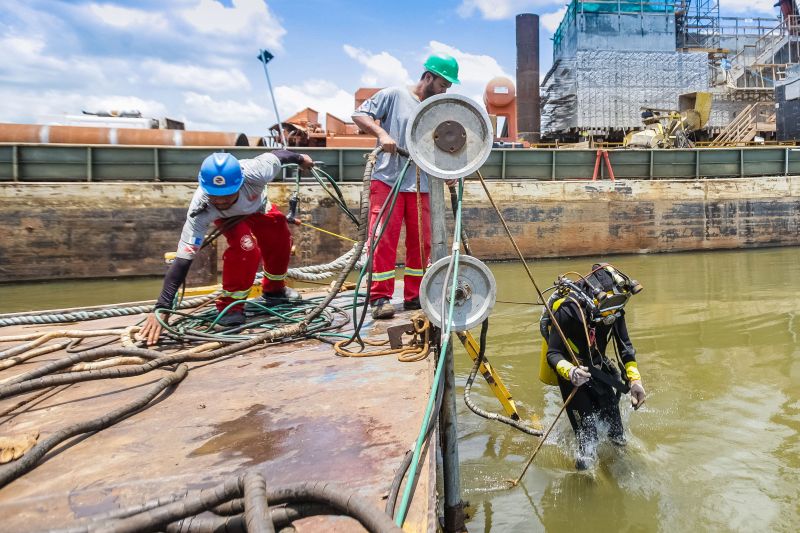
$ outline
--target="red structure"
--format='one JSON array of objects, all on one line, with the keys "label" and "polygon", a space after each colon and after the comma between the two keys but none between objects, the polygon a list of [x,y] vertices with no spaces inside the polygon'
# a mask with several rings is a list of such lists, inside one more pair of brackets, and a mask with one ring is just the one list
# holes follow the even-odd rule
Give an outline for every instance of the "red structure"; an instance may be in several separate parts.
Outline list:
[{"label": "red structure", "polygon": [[489,114],[504,118],[503,124],[498,123],[495,140],[510,142],[515,142],[518,140],[517,117],[517,100],[515,87],[513,81],[505,77],[495,77],[487,85],[484,94],[484,103]]}]

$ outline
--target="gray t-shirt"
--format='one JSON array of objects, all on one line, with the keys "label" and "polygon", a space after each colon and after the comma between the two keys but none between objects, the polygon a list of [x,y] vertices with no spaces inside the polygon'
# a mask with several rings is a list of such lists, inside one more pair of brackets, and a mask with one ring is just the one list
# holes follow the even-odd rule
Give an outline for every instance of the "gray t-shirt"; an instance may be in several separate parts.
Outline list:
[{"label": "gray t-shirt", "polygon": [[[263,213],[271,207],[265,193],[266,186],[281,171],[281,162],[276,156],[270,153],[265,153],[255,158],[240,160],[244,181],[239,191],[239,196],[234,204],[224,211],[220,211],[208,202],[208,195],[200,186],[196,189],[187,213],[187,218],[182,230],[177,252],[177,257],[191,260],[199,249],[209,225],[216,220],[242,215],[247,215],[259,212]],[[207,206],[192,217],[191,213],[195,212],[203,205]]]},{"label": "gray t-shirt", "polygon": [[[385,88],[367,100],[355,111],[354,116],[368,116],[374,119],[380,120],[380,125],[395,141],[398,147],[407,149],[405,141],[408,122],[420,102],[409,86]],[[390,154],[381,152],[378,156],[372,177],[391,186],[395,183],[406,161],[404,157],[394,154]],[[400,192],[415,192],[417,166],[412,162],[406,173],[400,188]],[[420,170],[420,192],[428,192],[428,176]]]}]

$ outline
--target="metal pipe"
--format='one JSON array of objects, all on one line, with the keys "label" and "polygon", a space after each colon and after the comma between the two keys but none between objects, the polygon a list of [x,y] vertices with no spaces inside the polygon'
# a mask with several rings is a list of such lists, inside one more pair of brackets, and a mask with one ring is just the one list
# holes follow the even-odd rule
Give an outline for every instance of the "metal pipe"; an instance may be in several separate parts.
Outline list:
[{"label": "metal pipe", "polygon": [[539,19],[538,15],[527,13],[516,15],[516,38],[517,56],[516,81],[518,102],[517,107],[517,122],[520,137],[530,142],[538,142],[540,138],[541,124],[539,83]]},{"label": "metal pipe", "polygon": [[[445,532],[450,533],[464,530],[464,515],[460,487],[459,459],[457,445],[457,426],[455,381],[454,376],[452,342],[449,342],[445,353],[439,355],[446,358],[443,371],[444,376],[443,399],[440,416],[440,430],[442,442]],[[431,227],[431,260],[434,262],[448,255],[448,244],[445,218],[444,183],[441,179],[429,178]]]},{"label": "metal pipe", "polygon": [[[16,182],[19,181],[19,147],[15,144],[12,148],[12,180]],[[788,158],[788,151],[787,156]]]},{"label": "metal pipe", "polygon": [[91,182],[93,177],[92,172],[92,159],[93,159],[91,146],[86,148],[86,168],[87,182]]},{"label": "metal pipe", "polygon": [[0,142],[71,144],[97,144],[189,146],[248,146],[247,136],[241,133],[152,129],[116,128],[76,126],[53,126],[30,124],[6,124],[0,124]]}]

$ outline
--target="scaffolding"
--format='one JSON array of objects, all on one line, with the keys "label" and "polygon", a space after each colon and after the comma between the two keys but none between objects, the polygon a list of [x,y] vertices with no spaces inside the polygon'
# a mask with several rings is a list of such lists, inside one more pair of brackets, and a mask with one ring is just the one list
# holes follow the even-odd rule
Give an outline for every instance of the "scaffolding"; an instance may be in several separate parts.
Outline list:
[{"label": "scaffolding", "polygon": [[676,51],[675,15],[684,0],[572,0],[554,37],[554,63],[542,85],[543,131],[557,135],[566,132],[570,136],[601,135],[620,136],[626,131],[641,126],[642,107],[669,108],[677,106],[678,96],[685,92],[705,90],[708,84],[707,54],[684,54]]},{"label": "scaffolding", "polygon": [[730,60],[730,67],[726,81],[731,89],[760,90],[773,91],[776,83],[785,79],[787,69],[793,65],[800,63],[800,16],[790,15],[783,18],[778,25],[770,29],[751,44],[744,45]]},{"label": "scaffolding", "polygon": [[676,10],[676,17],[677,49],[684,51],[703,51],[714,52],[720,49],[720,30],[722,21],[720,15],[718,0],[682,0]]}]

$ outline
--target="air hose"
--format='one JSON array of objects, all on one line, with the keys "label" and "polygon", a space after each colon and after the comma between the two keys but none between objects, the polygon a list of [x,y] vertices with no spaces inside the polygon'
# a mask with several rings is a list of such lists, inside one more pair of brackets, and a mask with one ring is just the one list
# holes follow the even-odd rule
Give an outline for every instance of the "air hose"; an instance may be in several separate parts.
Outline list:
[{"label": "air hose", "polygon": [[[381,222],[390,217],[395,205],[401,183],[412,161],[407,159],[398,178],[384,202],[376,217],[376,223],[372,233],[368,239],[370,244],[366,260],[361,268],[356,284],[358,288],[366,275],[366,301],[369,302],[372,282],[372,263],[377,245],[382,237],[387,225]],[[353,307],[353,324],[354,330],[351,338],[336,344],[339,349],[346,347],[353,342],[357,342],[363,350],[365,344],[359,335],[368,311],[368,305],[364,305],[359,316],[357,307]],[[366,194],[366,204],[369,210],[369,182],[372,169],[370,165],[368,176],[365,169],[364,182],[361,195]],[[359,258],[366,238],[366,226],[359,234],[358,256]],[[407,158],[409,155],[407,151],[398,148],[398,153]],[[365,203],[365,199],[362,195],[362,207]],[[372,152],[376,155],[380,148]],[[370,217],[366,216],[367,223]]]},{"label": "air hose", "polygon": [[184,364],[179,364],[177,369],[158,381],[144,396],[99,418],[84,422],[73,424],[56,432],[47,438],[38,442],[18,460],[0,467],[0,488],[37,466],[38,462],[50,451],[61,443],[75,436],[100,431],[122,420],[144,408],[166,389],[184,380],[189,368]]},{"label": "air hose", "polygon": [[[456,298],[455,296],[458,278],[459,255],[462,214],[463,180],[459,180],[458,198],[453,243],[453,251],[443,285],[445,287],[450,286],[450,295],[449,300],[443,298],[442,307],[449,301],[449,308],[441,339],[441,345],[432,388],[423,418],[423,423],[420,429],[415,446],[409,474],[410,479],[415,479],[423,449],[423,442],[427,432],[428,422],[432,417],[432,411],[439,388],[443,381],[443,373],[447,350],[451,337],[454,310]],[[404,522],[411,503],[413,488],[409,482],[405,487],[400,507],[394,522],[401,527]],[[445,313],[440,313],[443,318]]]},{"label": "air hose", "polygon": [[[396,473],[389,490],[385,510],[387,515],[394,518],[397,499],[404,478],[412,462],[415,450],[411,449],[406,454],[401,464]],[[437,395],[432,417],[428,422],[424,441],[425,445],[422,455],[423,458],[427,452],[433,432],[436,424],[443,400],[444,392],[444,387],[440,385]],[[418,470],[413,480],[408,482],[415,488],[422,470]],[[412,489],[412,498],[413,494],[414,489]]]},{"label": "air hose", "polygon": [[531,428],[523,424],[519,421],[498,413],[491,413],[477,406],[471,399],[471,388],[474,382],[480,366],[485,361],[485,354],[488,329],[488,319],[485,319],[481,326],[479,354],[475,361],[464,388],[464,400],[469,409],[477,415],[489,420],[494,420],[506,424],[527,434],[535,436],[540,436],[543,434],[542,430]]},{"label": "air hose", "polygon": [[[456,189],[455,185],[449,185],[448,187],[452,213],[455,219],[458,203],[458,193]],[[466,255],[473,256],[466,231],[466,229],[462,225],[461,234],[461,238],[464,249]]]},{"label": "air hose", "polygon": [[[355,492],[338,485],[326,482],[304,482],[269,488],[260,473],[248,472],[242,475],[226,479],[223,483],[214,487],[187,494],[181,499],[169,498],[152,503],[114,512],[115,517],[94,520],[86,525],[69,528],[61,531],[75,533],[88,531],[110,533],[169,531],[192,532],[227,531],[219,527],[230,527],[234,532],[243,526],[249,531],[268,532],[304,517],[325,514],[333,514],[349,516],[355,519],[369,532],[382,533],[401,533],[401,529],[394,524],[389,517]],[[230,502],[239,501],[242,512],[228,517],[195,519],[191,518]]]},{"label": "air hose", "polygon": [[[72,425],[56,433],[49,438],[36,444],[20,461],[0,468],[0,487],[4,486],[31,469],[35,468],[41,458],[50,450],[65,440],[77,435],[101,430],[112,425],[144,407],[160,392],[183,379],[188,369],[182,363],[207,361],[231,355],[256,346],[285,338],[304,336],[313,322],[337,296],[347,276],[359,259],[366,238],[369,213],[369,183],[379,147],[369,154],[365,167],[360,210],[359,241],[345,266],[341,271],[329,293],[299,321],[272,329],[248,339],[206,352],[196,353],[180,353],[168,355],[152,350],[137,348],[98,348],[75,354],[16,377],[0,385],[0,398],[6,398],[27,392],[60,385],[103,379],[116,379],[141,375],[156,369],[178,364],[178,370],[162,380],[140,400],[116,410],[100,418]],[[140,357],[148,362],[129,366],[76,372],[62,372],[77,363],[113,357],[120,355]]]}]

